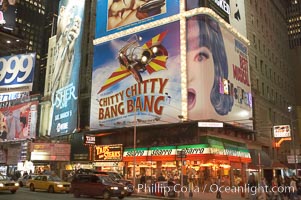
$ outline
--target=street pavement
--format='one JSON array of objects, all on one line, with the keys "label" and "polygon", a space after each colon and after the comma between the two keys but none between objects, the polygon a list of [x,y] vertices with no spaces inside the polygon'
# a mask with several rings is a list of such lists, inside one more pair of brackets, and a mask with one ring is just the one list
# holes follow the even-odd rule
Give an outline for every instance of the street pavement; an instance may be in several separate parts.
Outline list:
[{"label": "street pavement", "polygon": [[[180,197],[179,193],[177,193],[176,197],[161,196],[147,194],[143,192],[137,192],[133,194],[133,196],[149,198],[166,199],[173,200],[177,200],[181,199],[186,200],[208,200],[217,199],[216,197],[216,193],[214,192],[203,192],[199,191],[201,192],[194,192],[192,196],[193,197],[190,197],[188,192],[186,193],[184,193],[184,197]],[[242,194],[234,193],[222,193],[221,195],[221,199],[226,200],[245,200],[249,198],[243,197],[240,195]]]}]

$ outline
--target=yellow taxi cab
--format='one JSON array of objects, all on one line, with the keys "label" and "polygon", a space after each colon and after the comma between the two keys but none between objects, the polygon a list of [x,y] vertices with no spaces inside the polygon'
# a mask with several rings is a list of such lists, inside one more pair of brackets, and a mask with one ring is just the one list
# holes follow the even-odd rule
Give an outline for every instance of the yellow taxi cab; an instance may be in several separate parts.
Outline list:
[{"label": "yellow taxi cab", "polygon": [[19,184],[16,182],[12,180],[8,177],[4,175],[0,174],[0,191],[9,191],[13,194],[16,193],[16,192],[19,188]]},{"label": "yellow taxi cab", "polygon": [[27,181],[26,186],[28,186],[30,190],[30,191],[41,190],[45,190],[49,192],[50,193],[60,192],[64,192],[69,193],[70,189],[70,183],[68,182],[62,181],[58,176],[54,175],[38,175],[32,179],[31,179]]}]

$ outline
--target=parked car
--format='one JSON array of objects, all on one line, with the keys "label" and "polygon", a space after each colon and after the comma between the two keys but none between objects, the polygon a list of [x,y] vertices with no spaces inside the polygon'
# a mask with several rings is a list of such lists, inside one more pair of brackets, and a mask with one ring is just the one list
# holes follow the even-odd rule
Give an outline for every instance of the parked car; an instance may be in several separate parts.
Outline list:
[{"label": "parked car", "polygon": [[20,187],[26,186],[28,180],[32,179],[38,175],[32,174],[31,175],[29,174],[27,175],[25,175],[19,178],[17,182],[18,182]]},{"label": "parked car", "polygon": [[92,169],[78,169],[75,174],[99,174],[108,175],[112,180],[116,182],[124,185],[125,187],[126,185],[126,195],[129,196],[133,193],[134,189],[133,187],[133,183],[129,180],[125,179],[122,175],[116,172],[108,171],[99,171]]},{"label": "parked car", "polygon": [[127,187],[127,195],[130,196],[133,192],[133,185],[131,181],[126,179],[120,174],[116,172],[108,171],[101,171],[97,173],[102,174],[103,174],[107,175],[115,181],[124,185]]},{"label": "parked car", "polygon": [[87,195],[91,197],[97,196],[101,196],[105,199],[110,199],[110,197],[118,197],[119,199],[123,199],[126,193],[125,190],[126,189],[124,185],[118,183],[112,180],[109,176],[101,174],[75,174],[71,183],[71,192],[75,195],[73,196],[77,198],[83,195]]},{"label": "parked car", "polygon": [[0,191],[9,191],[13,194],[16,193],[16,192],[19,188],[19,184],[7,176],[5,175],[0,174]]},{"label": "parked car", "polygon": [[37,189],[41,190],[45,190],[49,192],[49,193],[60,192],[64,192],[69,193],[70,191],[70,185],[72,185],[68,182],[65,182],[61,180],[58,176],[52,175],[38,175],[32,179],[31,179],[27,181],[27,186],[29,187],[30,191],[34,191]]}]

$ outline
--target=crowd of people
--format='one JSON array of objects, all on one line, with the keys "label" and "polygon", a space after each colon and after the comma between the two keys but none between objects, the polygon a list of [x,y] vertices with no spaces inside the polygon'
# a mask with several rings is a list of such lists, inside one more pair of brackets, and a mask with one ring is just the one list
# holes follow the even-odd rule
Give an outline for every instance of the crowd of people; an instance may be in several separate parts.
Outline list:
[{"label": "crowd of people", "polygon": [[282,177],[281,175],[273,177],[271,181],[267,181],[265,177],[262,177],[258,182],[254,174],[249,175],[248,183],[248,187],[251,188],[251,187],[256,188],[249,191],[249,199],[252,200],[300,200],[299,195],[301,195],[301,181],[298,177],[294,175],[289,177],[287,176]]}]

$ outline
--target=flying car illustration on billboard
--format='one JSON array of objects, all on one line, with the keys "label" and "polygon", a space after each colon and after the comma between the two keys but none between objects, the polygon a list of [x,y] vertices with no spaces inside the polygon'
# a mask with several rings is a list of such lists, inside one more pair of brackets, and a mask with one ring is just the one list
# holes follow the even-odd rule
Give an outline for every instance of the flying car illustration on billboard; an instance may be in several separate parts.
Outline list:
[{"label": "flying car illustration on billboard", "polygon": [[117,58],[120,65],[110,76],[105,82],[101,88],[98,92],[98,94],[115,84],[131,75],[133,76],[138,83],[142,83],[143,81],[141,74],[146,71],[150,74],[166,69],[166,62],[168,58],[168,53],[166,48],[161,44],[167,33],[167,31],[165,31],[155,36],[142,45],[140,45],[142,38],[136,35],[134,35],[128,39],[126,43],[118,52]]}]

